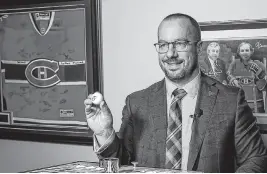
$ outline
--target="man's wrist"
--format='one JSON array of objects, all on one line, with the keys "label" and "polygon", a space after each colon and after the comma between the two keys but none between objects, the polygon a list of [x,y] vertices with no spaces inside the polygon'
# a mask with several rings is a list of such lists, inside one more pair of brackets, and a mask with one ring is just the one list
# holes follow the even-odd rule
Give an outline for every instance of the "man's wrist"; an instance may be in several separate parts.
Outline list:
[{"label": "man's wrist", "polygon": [[265,79],[265,72],[263,71],[257,75],[258,79],[263,80],[261,79]]},{"label": "man's wrist", "polygon": [[110,137],[114,130],[112,126],[111,128],[108,128],[101,131],[97,133],[94,133],[97,139],[100,140],[101,139],[102,140],[106,140]]}]

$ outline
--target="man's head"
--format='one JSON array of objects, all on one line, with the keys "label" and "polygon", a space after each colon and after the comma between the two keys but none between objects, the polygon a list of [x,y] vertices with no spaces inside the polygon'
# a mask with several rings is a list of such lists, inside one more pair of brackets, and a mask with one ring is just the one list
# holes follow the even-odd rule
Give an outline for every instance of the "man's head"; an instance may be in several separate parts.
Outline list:
[{"label": "man's head", "polygon": [[212,42],[208,45],[207,49],[207,53],[209,58],[215,61],[216,60],[218,59],[220,51],[220,45],[216,42]]},{"label": "man's head", "polygon": [[246,61],[250,60],[250,59],[254,52],[254,50],[251,44],[246,42],[242,42],[238,47],[237,52],[240,57],[242,60],[242,61]]},{"label": "man's head", "polygon": [[183,80],[189,79],[192,75],[197,69],[198,65],[198,61],[197,56],[201,46],[201,33],[200,28],[196,20],[189,16],[184,14],[176,13],[178,14],[172,14],[163,19],[159,26],[158,31],[158,43],[155,45],[157,49],[159,58],[159,64],[166,76],[168,78],[173,81],[177,82]]}]

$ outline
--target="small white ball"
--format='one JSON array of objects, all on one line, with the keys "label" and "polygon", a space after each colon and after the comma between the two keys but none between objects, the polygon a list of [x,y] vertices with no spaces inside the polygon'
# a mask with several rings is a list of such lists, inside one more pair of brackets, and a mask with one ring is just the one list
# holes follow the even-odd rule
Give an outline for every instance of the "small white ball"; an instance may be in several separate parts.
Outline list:
[{"label": "small white ball", "polygon": [[101,93],[97,92],[95,92],[92,96],[91,101],[92,99],[92,103],[96,105],[100,105],[100,104],[103,100],[103,95]]}]

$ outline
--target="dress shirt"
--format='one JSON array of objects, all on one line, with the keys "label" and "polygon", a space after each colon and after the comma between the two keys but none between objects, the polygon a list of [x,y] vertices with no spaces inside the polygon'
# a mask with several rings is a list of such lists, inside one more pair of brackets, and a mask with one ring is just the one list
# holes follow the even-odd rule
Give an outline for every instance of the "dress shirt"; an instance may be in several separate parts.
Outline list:
[{"label": "dress shirt", "polygon": [[112,142],[115,138],[115,130],[113,130],[112,133],[103,145],[100,146],[100,144],[98,142],[95,134],[93,134],[93,139],[94,143],[93,144],[93,148],[95,152],[95,153],[99,154],[105,150]]},{"label": "dress shirt", "polygon": [[170,107],[173,97],[172,92],[176,89],[183,89],[187,92],[187,96],[186,94],[181,101],[182,121],[182,158],[181,169],[185,171],[187,170],[187,166],[189,154],[189,145],[190,143],[192,130],[191,129],[193,121],[193,118],[190,117],[190,115],[194,115],[197,99],[198,91],[200,84],[200,71],[199,74],[193,79],[190,82],[183,86],[180,86],[174,83],[167,78],[165,78],[166,83],[167,101],[167,108],[168,106],[167,112],[169,117],[169,111]]},{"label": "dress shirt", "polygon": [[[180,88],[184,89],[187,93],[183,99],[181,100],[182,120],[182,162],[181,169],[183,170],[187,170],[187,166],[189,153],[189,145],[191,138],[191,132],[192,132],[191,128],[193,120],[194,119],[189,116],[194,114],[195,112],[196,103],[197,99],[198,91],[200,84],[200,71],[197,76],[184,86],[180,86],[174,83],[167,78],[165,77],[167,97],[167,108],[168,106],[167,113],[169,117],[169,111],[171,102],[173,98],[172,93],[176,88]],[[115,132],[113,129],[113,132],[108,139],[104,144],[100,146],[95,135],[93,136],[94,138],[94,151],[98,154],[102,152],[111,144],[115,137]]]}]

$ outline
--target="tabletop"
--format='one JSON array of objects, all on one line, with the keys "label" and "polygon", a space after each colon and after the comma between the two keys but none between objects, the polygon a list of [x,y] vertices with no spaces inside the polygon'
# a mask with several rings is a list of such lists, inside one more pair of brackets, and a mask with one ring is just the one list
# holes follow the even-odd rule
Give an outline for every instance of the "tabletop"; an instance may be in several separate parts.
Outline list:
[{"label": "tabletop", "polygon": [[[24,173],[104,173],[104,168],[99,167],[98,163],[94,162],[78,161],[76,162],[74,162],[60,165],[54,166],[38,169],[33,170],[29,171],[21,172]],[[175,170],[156,168],[140,167],[136,167],[135,171],[133,168],[133,166],[121,166],[119,172],[122,173],[164,173],[195,173],[190,171],[187,171]]]}]

